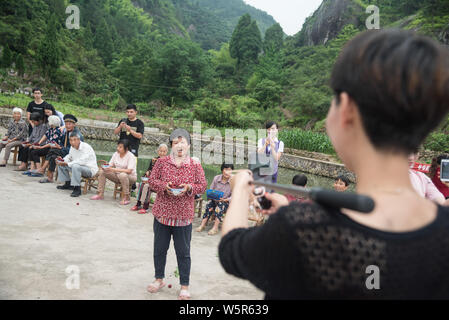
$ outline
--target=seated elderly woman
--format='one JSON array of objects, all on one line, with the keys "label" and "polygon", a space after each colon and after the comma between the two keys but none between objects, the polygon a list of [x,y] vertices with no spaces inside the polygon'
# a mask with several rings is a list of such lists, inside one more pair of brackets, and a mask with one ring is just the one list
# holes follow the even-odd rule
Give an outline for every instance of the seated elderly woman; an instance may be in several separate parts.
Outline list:
[{"label": "seated elderly woman", "polygon": [[210,186],[210,189],[218,191],[223,192],[223,194],[220,199],[210,199],[206,206],[205,211],[201,225],[195,230],[198,232],[202,232],[206,226],[209,219],[213,214],[216,217],[213,228],[208,232],[208,235],[214,235],[218,233],[219,224],[222,220],[223,216],[226,212],[228,208],[231,197],[231,186],[230,182],[232,170],[234,170],[233,164],[228,164],[222,163],[221,170],[222,174],[215,176]]},{"label": "seated elderly woman", "polygon": [[31,169],[23,174],[33,177],[42,177],[44,172],[41,166],[40,159],[41,156],[46,156],[52,148],[53,149],[60,148],[63,142],[63,138],[64,134],[63,130],[60,126],[60,120],[58,116],[53,116],[53,115],[48,118],[48,123],[50,127],[45,134],[40,140],[38,145],[31,146],[32,149],[30,154],[31,156]]},{"label": "seated elderly woman", "polygon": [[5,148],[4,158],[0,165],[0,167],[5,167],[10,157],[11,149],[22,144],[27,139],[28,135],[28,128],[25,121],[21,119],[23,111],[19,108],[13,108],[13,117],[10,121],[8,125],[8,130],[5,137],[0,142],[0,151]]},{"label": "seated elderly woman", "polygon": [[14,171],[26,171],[28,168],[28,163],[31,158],[31,151],[34,150],[30,147],[39,145],[39,142],[45,134],[48,129],[48,126],[45,122],[44,124],[42,115],[38,112],[33,112],[30,116],[30,120],[33,125],[31,134],[25,142],[21,146],[19,149],[19,154],[18,159],[22,162],[18,169]]},{"label": "seated elderly woman", "polygon": [[[142,178],[142,182],[139,187],[137,197],[137,201],[136,205],[131,208],[131,211],[138,211],[139,214],[145,214],[148,212],[150,200],[150,194],[155,191],[150,190],[148,180],[152,170],[157,160],[161,158],[166,156],[168,152],[168,146],[165,144],[160,144],[157,150],[158,156],[150,161],[149,166],[145,174]],[[143,201],[143,207],[141,206]]]},{"label": "seated elderly woman", "polygon": [[120,140],[117,145],[117,150],[113,155],[109,163],[105,163],[100,170],[99,177],[98,194],[90,198],[93,200],[100,200],[104,199],[104,191],[107,178],[113,182],[121,184],[124,196],[120,203],[122,205],[126,205],[130,203],[130,194],[129,187],[137,181],[136,164],[136,158],[129,150],[129,140]]}]

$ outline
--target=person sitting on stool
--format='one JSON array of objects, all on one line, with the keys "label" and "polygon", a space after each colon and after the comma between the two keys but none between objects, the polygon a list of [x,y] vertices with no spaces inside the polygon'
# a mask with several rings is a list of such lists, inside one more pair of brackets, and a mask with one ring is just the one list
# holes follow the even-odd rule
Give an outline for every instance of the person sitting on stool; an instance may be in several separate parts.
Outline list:
[{"label": "person sitting on stool", "polygon": [[[61,186],[57,186],[57,189],[66,190],[73,190],[71,197],[77,197],[81,195],[81,177],[90,178],[96,175],[98,171],[97,161],[95,153],[91,146],[85,142],[81,142],[79,133],[73,132],[69,136],[71,147],[68,155],[63,158],[64,161],[58,163],[58,181],[65,184]],[[72,176],[70,178],[70,171],[72,172]]]}]

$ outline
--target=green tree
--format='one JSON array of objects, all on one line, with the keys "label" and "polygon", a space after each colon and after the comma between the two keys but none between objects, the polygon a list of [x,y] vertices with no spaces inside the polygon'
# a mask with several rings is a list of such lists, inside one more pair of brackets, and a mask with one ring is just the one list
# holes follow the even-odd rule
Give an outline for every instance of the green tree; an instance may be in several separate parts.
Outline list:
[{"label": "green tree", "polygon": [[226,43],[222,45],[221,49],[219,51],[213,50],[209,50],[209,52],[212,57],[212,63],[215,68],[216,74],[221,78],[229,78],[233,76],[235,72],[236,64],[237,61],[231,57],[229,49],[229,44]]},{"label": "green tree", "polygon": [[282,88],[274,82],[268,79],[264,79],[255,86],[253,97],[260,102],[264,110],[266,110],[269,108],[277,107],[281,101],[281,94]]},{"label": "green tree", "polygon": [[186,39],[176,37],[169,40],[165,45],[158,48],[153,67],[155,71],[155,80],[160,88],[155,92],[154,97],[164,99],[167,103],[171,103],[172,98],[183,101],[190,101],[196,98],[200,88],[204,87],[210,82],[212,75],[212,71],[210,59],[201,48],[198,44],[192,42]]},{"label": "green tree", "polygon": [[284,40],[284,33],[282,28],[279,23],[276,23],[268,29],[267,30],[265,34],[263,46],[263,49],[265,53],[276,53],[280,51],[282,49]]},{"label": "green tree", "polygon": [[1,62],[2,67],[7,68],[8,68],[11,66],[12,62],[12,52],[7,44],[3,49],[2,61]]},{"label": "green tree", "polygon": [[258,56],[262,48],[262,40],[260,31],[257,25],[256,21],[252,21],[249,14],[244,14],[240,19],[233,33],[230,43],[230,51],[231,57],[237,59],[237,63],[240,68],[244,64],[252,64],[257,62]]},{"label": "green tree", "polygon": [[97,49],[99,54],[103,59],[103,60],[106,65],[110,64],[112,60],[112,56],[114,47],[113,46],[113,42],[110,30],[104,18],[102,19],[99,26],[96,31],[95,39],[94,44],[95,48]]},{"label": "green tree", "polygon": [[51,77],[55,75],[56,71],[59,67],[61,62],[61,49],[59,45],[58,28],[58,22],[56,17],[53,13],[48,23],[44,39],[41,42],[38,49],[37,58],[40,64],[40,66],[46,76],[50,76]]},{"label": "green tree", "polygon": [[90,22],[88,22],[86,26],[83,30],[82,33],[82,37],[84,44],[85,48],[89,50],[93,49],[94,41],[94,37],[92,31]]},{"label": "green tree", "polygon": [[18,70],[18,74],[21,76],[23,76],[25,70],[24,61],[22,54],[19,53],[16,58],[16,69]]}]

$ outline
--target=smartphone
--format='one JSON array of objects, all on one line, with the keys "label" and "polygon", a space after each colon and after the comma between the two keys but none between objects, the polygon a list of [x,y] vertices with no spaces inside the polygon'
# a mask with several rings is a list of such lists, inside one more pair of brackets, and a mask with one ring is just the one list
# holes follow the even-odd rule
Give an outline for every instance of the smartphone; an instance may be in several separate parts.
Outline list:
[{"label": "smartphone", "polygon": [[440,174],[440,180],[444,182],[449,182],[449,159],[445,159],[441,161]]}]

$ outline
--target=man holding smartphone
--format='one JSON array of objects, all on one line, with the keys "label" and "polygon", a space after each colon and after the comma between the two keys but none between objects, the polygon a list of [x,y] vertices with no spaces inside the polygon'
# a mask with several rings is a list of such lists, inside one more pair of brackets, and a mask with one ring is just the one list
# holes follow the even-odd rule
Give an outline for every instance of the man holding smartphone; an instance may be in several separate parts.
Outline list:
[{"label": "man holding smartphone", "polygon": [[137,108],[134,104],[129,104],[126,109],[127,119],[121,119],[113,134],[120,135],[119,140],[128,140],[130,145],[129,151],[138,157],[138,151],[140,143],[144,133],[144,124],[141,120],[137,119]]}]

